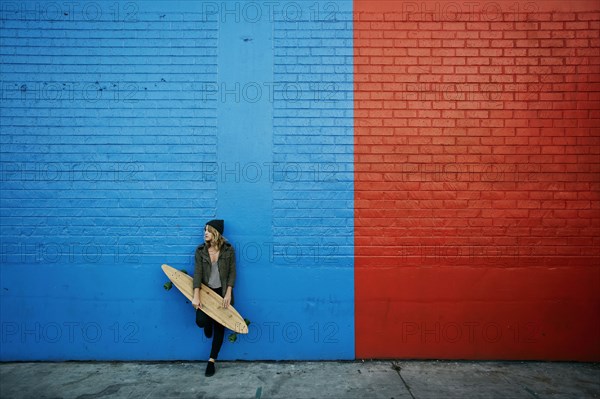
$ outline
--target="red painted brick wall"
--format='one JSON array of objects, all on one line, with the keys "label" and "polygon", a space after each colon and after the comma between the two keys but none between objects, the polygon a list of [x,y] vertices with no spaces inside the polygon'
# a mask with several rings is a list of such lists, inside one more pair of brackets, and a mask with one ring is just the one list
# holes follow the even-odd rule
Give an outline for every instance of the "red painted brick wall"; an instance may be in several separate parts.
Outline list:
[{"label": "red painted brick wall", "polygon": [[600,18],[599,1],[498,1],[492,2],[355,0],[355,218],[356,358],[551,359],[600,360]]}]

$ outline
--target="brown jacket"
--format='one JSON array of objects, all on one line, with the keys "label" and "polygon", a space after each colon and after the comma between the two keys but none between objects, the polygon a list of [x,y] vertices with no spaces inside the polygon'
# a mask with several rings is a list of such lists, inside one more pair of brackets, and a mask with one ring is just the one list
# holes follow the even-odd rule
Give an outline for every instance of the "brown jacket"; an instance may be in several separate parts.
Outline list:
[{"label": "brown jacket", "polygon": [[[232,291],[230,304],[234,304],[233,288],[235,283],[236,275],[236,265],[234,248],[226,241],[220,251],[218,262],[219,271],[223,295],[225,295],[227,286],[232,286]],[[211,266],[211,262],[207,243],[202,243],[195,249],[195,267],[193,279],[193,288],[200,288],[201,283],[208,285],[208,280],[210,276]]]}]

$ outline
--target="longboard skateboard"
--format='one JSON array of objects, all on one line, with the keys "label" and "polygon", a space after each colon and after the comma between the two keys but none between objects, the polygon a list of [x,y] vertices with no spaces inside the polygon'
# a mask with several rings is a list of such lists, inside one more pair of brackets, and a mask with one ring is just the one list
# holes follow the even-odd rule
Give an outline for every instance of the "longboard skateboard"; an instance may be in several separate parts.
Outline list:
[{"label": "longboard skateboard", "polygon": [[[206,285],[202,284],[200,291],[200,299],[202,306],[202,311],[219,323],[231,330],[237,333],[244,334],[248,333],[248,327],[240,314],[231,305],[226,308],[222,307],[223,298],[216,293]],[[192,277],[168,265],[163,264],[162,269],[176,288],[192,303],[193,298],[193,281]]]}]

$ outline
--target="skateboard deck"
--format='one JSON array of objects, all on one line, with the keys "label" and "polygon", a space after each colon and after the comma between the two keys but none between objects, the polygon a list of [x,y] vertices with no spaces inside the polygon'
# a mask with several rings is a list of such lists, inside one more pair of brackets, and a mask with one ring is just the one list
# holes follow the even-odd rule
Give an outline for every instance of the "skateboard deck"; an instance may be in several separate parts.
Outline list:
[{"label": "skateboard deck", "polygon": [[[231,330],[237,333],[244,334],[248,333],[248,327],[240,314],[231,305],[227,308],[222,307],[223,298],[216,293],[206,285],[202,284],[200,291],[200,299],[202,306],[202,311],[219,323]],[[192,303],[193,298],[193,281],[192,277],[168,265],[163,264],[162,269],[176,288]]]}]

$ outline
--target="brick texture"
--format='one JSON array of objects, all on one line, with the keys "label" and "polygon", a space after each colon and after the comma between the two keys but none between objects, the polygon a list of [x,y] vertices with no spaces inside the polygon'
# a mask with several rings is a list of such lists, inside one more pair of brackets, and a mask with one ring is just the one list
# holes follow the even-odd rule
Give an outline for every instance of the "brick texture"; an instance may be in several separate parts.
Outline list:
[{"label": "brick texture", "polygon": [[479,4],[479,9],[469,9],[462,3],[443,2],[403,3],[355,1],[355,237],[357,357],[600,359],[599,331],[600,189],[600,14],[592,2],[575,4],[581,8],[573,11],[544,2]]},{"label": "brick texture", "polygon": [[318,15],[312,7],[304,7],[301,19],[279,14],[274,26],[274,70],[275,90],[273,108],[273,162],[274,168],[273,197],[274,253],[286,266],[319,268],[342,267],[350,270],[353,265],[353,126],[352,13],[331,7],[322,6]]},{"label": "brick texture", "polygon": [[192,272],[194,247],[202,240],[202,224],[215,217],[226,219],[225,235],[237,250],[236,309],[251,321],[250,333],[231,346],[226,340],[219,357],[223,359],[354,359],[353,184],[353,18],[351,2],[135,1],[67,3],[25,0],[0,3],[1,72],[0,233],[2,238],[0,268],[1,360],[163,360],[204,358],[210,345],[194,322],[192,309],[175,289],[165,293],[162,262]]},{"label": "brick texture", "polygon": [[177,13],[143,12],[137,3],[92,3],[72,14],[55,13],[56,3],[4,3],[2,10],[2,151],[1,156],[3,264],[139,264],[164,262],[167,255],[174,262],[190,263],[192,255],[181,256],[199,237],[198,224],[216,213],[216,183],[208,178],[206,166],[216,162],[216,103],[205,89],[216,82],[218,24],[197,13]]}]

